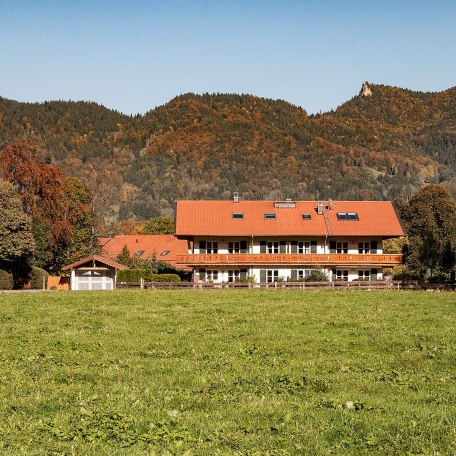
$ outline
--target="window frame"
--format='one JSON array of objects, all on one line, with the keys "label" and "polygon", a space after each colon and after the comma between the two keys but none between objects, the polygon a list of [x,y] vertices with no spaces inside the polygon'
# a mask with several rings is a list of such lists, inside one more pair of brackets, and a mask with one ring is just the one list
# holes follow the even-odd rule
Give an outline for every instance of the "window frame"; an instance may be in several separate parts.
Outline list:
[{"label": "window frame", "polygon": [[219,247],[218,246],[218,241],[206,241],[206,254],[218,254]]},{"label": "window frame", "polygon": [[271,254],[277,254],[279,253],[280,245],[279,241],[267,241],[266,244],[266,253]]},{"label": "window frame", "polygon": [[363,242],[358,242],[358,253],[361,254],[369,254],[371,249],[371,243],[369,242],[361,241]]},{"label": "window frame", "polygon": [[336,271],[336,281],[348,281],[348,270],[344,270],[338,269]]},{"label": "window frame", "polygon": [[336,254],[348,254],[348,242],[346,241],[336,241]]}]

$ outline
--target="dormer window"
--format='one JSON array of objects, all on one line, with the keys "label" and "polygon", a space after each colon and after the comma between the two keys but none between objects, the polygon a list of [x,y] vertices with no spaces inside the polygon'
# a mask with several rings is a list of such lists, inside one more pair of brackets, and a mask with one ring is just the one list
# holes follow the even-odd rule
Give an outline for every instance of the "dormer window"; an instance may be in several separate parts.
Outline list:
[{"label": "dormer window", "polygon": [[169,254],[170,252],[169,250],[165,250],[159,255],[161,256],[165,256]]},{"label": "dormer window", "polygon": [[265,213],[264,216],[265,219],[276,219],[276,213]]},{"label": "dormer window", "polygon": [[140,256],[144,253],[144,250],[140,250],[136,252],[135,255],[139,257]]}]

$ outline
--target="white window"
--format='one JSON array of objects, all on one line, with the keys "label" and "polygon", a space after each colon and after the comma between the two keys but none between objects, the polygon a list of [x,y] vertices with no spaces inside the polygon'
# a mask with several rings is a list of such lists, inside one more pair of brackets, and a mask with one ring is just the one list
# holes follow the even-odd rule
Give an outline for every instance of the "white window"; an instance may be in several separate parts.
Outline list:
[{"label": "white window", "polygon": [[279,271],[277,270],[267,270],[267,274],[266,276],[267,282],[274,282],[278,281],[279,273]]},{"label": "white window", "polygon": [[231,253],[240,253],[240,242],[236,241],[234,242],[229,242],[228,245],[228,252]]},{"label": "white window", "polygon": [[297,275],[298,279],[303,279],[311,274],[309,269],[303,269],[301,270],[297,270]]},{"label": "white window", "polygon": [[339,281],[348,281],[348,270],[337,270],[336,273],[336,280]]},{"label": "white window", "polygon": [[370,270],[359,270],[358,273],[358,280],[363,281],[369,281],[370,279]]},{"label": "white window", "polygon": [[218,242],[214,242],[208,241],[206,244],[207,253],[210,254],[217,254],[218,252]]},{"label": "white window", "polygon": [[358,253],[361,254],[366,254],[370,253],[370,243],[368,242],[359,242],[358,245]]},{"label": "white window", "polygon": [[271,241],[267,242],[267,253],[279,253],[279,242],[276,242]]},{"label": "white window", "polygon": [[336,245],[336,253],[339,254],[347,254],[348,252],[348,242],[337,242]]},{"label": "white window", "polygon": [[214,282],[218,281],[218,270],[207,270],[206,273],[206,280],[209,281],[214,281]]},{"label": "white window", "polygon": [[306,254],[310,253],[310,242],[298,242],[298,253],[302,254]]},{"label": "white window", "polygon": [[228,282],[232,283],[240,280],[240,270],[228,270]]}]

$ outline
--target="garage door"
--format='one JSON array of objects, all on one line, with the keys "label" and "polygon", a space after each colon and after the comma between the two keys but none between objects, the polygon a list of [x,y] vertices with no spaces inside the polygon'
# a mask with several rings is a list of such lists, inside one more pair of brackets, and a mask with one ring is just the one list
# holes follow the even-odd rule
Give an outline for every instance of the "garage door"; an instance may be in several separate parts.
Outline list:
[{"label": "garage door", "polygon": [[113,275],[114,277],[114,272],[109,270],[107,271],[85,270],[87,271],[76,271],[77,290],[112,290],[114,282]]}]

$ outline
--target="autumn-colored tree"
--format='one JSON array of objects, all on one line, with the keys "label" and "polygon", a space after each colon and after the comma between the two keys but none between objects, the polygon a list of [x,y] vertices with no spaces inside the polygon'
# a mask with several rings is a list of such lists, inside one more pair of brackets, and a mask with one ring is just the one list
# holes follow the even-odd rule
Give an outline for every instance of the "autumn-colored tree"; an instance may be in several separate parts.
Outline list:
[{"label": "autumn-colored tree", "polygon": [[68,261],[76,259],[85,254],[87,249],[92,250],[93,244],[91,229],[93,225],[93,216],[90,195],[85,187],[76,179],[66,179],[62,171],[44,162],[37,157],[37,148],[28,141],[17,141],[12,144],[0,147],[0,172],[4,178],[17,186],[24,212],[33,219],[33,234],[36,241],[34,264],[45,269],[57,271]]}]

